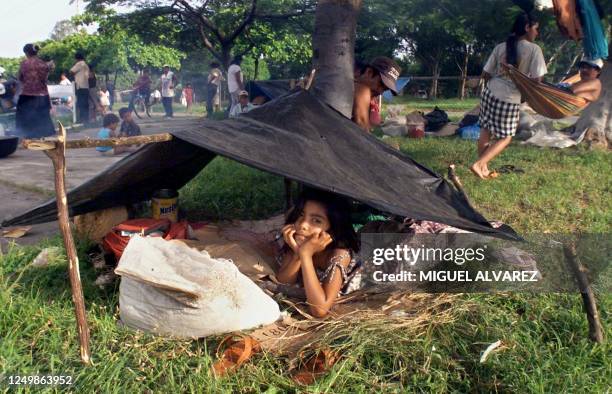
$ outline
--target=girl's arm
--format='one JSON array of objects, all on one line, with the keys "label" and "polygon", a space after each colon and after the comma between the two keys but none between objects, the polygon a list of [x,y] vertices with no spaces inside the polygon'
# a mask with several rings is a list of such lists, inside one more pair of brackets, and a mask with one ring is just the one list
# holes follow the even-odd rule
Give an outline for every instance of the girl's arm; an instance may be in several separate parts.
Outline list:
[{"label": "girl's arm", "polygon": [[280,282],[286,284],[292,284],[296,283],[300,270],[300,259],[295,253],[291,252],[286,252],[283,257],[282,264],[275,278]]},{"label": "girl's arm", "polygon": [[[335,271],[331,280],[328,279],[323,285],[319,282],[312,258],[313,254],[309,247],[300,248],[300,256],[302,277],[310,312],[314,317],[325,317],[335,301],[343,283],[343,278],[337,267],[333,269]],[[346,268],[350,262],[350,255],[343,250],[339,250],[334,252],[331,258],[341,256],[339,263]],[[315,242],[328,245],[331,241],[331,237],[328,242],[325,242],[325,237],[330,237],[326,233],[322,233],[317,236],[313,236],[308,242]]]},{"label": "girl's arm", "polygon": [[284,254],[281,266],[275,278],[281,283],[290,284],[296,283],[300,269],[300,260],[297,252],[298,248],[297,244],[294,238],[295,230],[293,225],[290,224],[283,227],[282,232],[285,242],[291,250],[290,252]]}]

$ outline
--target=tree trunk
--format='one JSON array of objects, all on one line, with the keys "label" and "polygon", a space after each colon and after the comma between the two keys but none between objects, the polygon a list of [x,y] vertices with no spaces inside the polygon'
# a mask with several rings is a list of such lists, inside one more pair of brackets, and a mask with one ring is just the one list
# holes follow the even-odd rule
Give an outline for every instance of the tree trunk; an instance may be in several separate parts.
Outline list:
[{"label": "tree trunk", "polygon": [[583,110],[574,127],[576,131],[580,131],[593,128],[593,132],[607,139],[609,148],[612,144],[612,64],[606,62],[602,71],[600,78],[602,85],[602,93],[599,99]]},{"label": "tree trunk", "polygon": [[317,70],[313,88],[314,94],[333,108],[348,118],[352,117],[354,85],[353,77],[354,59],[354,52],[357,18],[361,4],[361,0],[320,0],[316,8],[315,21],[315,27],[313,35],[313,67]]},{"label": "tree trunk", "polygon": [[223,47],[222,49],[221,58],[219,59],[226,73],[228,69],[232,60],[231,53],[231,47]]},{"label": "tree trunk", "polygon": [[257,55],[255,59],[255,63],[254,72],[253,80],[257,80],[258,79],[259,67],[259,56],[261,55]]},{"label": "tree trunk", "polygon": [[435,61],[432,68],[432,82],[431,84],[429,98],[432,99],[436,99],[438,95],[438,79],[440,75],[439,72],[439,62],[440,61],[436,60]]},{"label": "tree trunk", "polygon": [[468,70],[469,54],[469,49],[466,45],[465,50],[463,66],[461,69],[461,78],[459,90],[458,95],[461,100],[464,100],[466,95],[466,87]]}]

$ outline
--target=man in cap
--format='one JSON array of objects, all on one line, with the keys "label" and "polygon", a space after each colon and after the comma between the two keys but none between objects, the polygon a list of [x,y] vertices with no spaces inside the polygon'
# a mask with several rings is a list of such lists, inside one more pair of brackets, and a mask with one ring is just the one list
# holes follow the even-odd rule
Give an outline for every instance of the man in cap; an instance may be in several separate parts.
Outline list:
[{"label": "man in cap", "polygon": [[249,102],[249,94],[246,90],[241,90],[238,94],[238,103],[232,106],[229,116],[231,117],[235,117],[241,114],[248,112],[255,107],[254,105]]},{"label": "man in cap", "polygon": [[172,118],[173,116],[172,102],[174,98],[175,94],[174,87],[176,83],[176,77],[172,71],[170,71],[170,66],[166,64],[163,67],[163,71],[160,80],[160,87],[162,98],[162,102],[165,112],[165,118]]},{"label": "man in cap", "polygon": [[570,88],[574,94],[583,98],[590,102],[596,101],[600,97],[602,86],[599,77],[604,64],[602,59],[597,59],[583,58],[579,64],[580,81],[572,84]]},{"label": "man in cap", "polygon": [[370,119],[370,104],[372,99],[381,95],[384,91],[389,90],[396,96],[398,93],[396,83],[402,69],[391,58],[383,57],[377,57],[364,67],[360,73],[355,79],[353,111],[353,121],[365,130],[369,132],[371,128]]}]

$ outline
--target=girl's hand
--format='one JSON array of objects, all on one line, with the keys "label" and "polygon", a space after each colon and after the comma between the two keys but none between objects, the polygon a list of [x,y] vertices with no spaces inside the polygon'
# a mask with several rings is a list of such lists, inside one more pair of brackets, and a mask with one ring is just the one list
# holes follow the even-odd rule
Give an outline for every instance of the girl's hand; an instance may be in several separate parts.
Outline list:
[{"label": "girl's hand", "polygon": [[294,235],[296,232],[295,228],[293,224],[289,224],[285,226],[284,226],[282,230],[283,238],[285,242],[291,249],[294,253],[297,253],[299,248],[298,244],[295,240]]},{"label": "girl's hand", "polygon": [[315,254],[323,251],[328,245],[332,243],[333,239],[327,232],[323,231],[309,237],[299,248],[299,252],[300,256],[306,255],[311,257]]}]

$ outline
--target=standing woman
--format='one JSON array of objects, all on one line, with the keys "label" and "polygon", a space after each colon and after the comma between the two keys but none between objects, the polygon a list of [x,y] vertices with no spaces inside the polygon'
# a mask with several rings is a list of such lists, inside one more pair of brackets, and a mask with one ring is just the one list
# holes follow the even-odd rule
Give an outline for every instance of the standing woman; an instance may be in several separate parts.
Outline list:
[{"label": "standing woman", "polygon": [[480,119],[481,131],[478,143],[478,159],[470,168],[475,175],[482,179],[486,179],[492,175],[488,167],[488,163],[505,149],[510,143],[517,130],[519,118],[519,106],[521,102],[521,94],[509,77],[504,67],[505,63],[511,65],[538,82],[547,72],[546,64],[540,47],[534,41],[538,34],[538,23],[529,14],[521,13],[515,20],[511,34],[505,42],[497,45],[484,66],[483,75],[486,85],[480,104]]},{"label": "standing woman", "polygon": [[97,77],[95,72],[95,68],[93,64],[89,64],[88,84],[89,90],[89,103],[88,107],[89,111],[89,122],[96,122],[98,113],[103,114],[103,110],[100,101],[97,86]]},{"label": "standing woman", "polygon": [[221,72],[219,63],[213,61],[210,65],[210,69],[209,74],[207,80],[207,95],[206,102],[207,117],[211,118],[214,111],[219,109],[214,107],[218,106],[216,104],[219,100],[218,93],[221,82],[223,78]]},{"label": "standing woman", "polygon": [[25,138],[39,138],[54,135],[55,131],[50,115],[51,104],[47,86],[48,75],[50,71],[54,66],[53,61],[45,62],[37,56],[39,47],[32,44],[26,44],[23,49],[26,59],[21,62],[20,68],[18,74],[18,78],[22,85],[22,92],[17,103],[16,120],[16,126],[18,134]]}]

